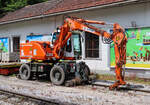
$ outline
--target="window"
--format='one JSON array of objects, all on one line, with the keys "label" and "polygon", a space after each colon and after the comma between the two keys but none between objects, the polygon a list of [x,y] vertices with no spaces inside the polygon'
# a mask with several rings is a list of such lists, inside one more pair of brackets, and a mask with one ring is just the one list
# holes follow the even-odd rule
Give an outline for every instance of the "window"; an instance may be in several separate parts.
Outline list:
[{"label": "window", "polygon": [[80,34],[76,33],[75,33],[71,36],[73,36],[73,40],[74,50],[74,54],[77,56],[81,56],[82,51],[81,53],[82,50],[81,49],[81,39],[80,41],[81,37]]},{"label": "window", "polygon": [[85,58],[100,58],[99,53],[99,36],[86,32],[85,35]]},{"label": "window", "polygon": [[72,52],[72,48],[71,39],[70,37],[67,42],[66,49],[67,52]]},{"label": "window", "polygon": [[20,48],[20,37],[13,37],[13,52],[19,52]]},{"label": "window", "polygon": [[52,43],[53,45],[56,41],[56,39],[57,41],[59,37],[59,33],[58,32],[54,32],[53,34],[52,32],[52,37],[53,35],[52,39]]}]

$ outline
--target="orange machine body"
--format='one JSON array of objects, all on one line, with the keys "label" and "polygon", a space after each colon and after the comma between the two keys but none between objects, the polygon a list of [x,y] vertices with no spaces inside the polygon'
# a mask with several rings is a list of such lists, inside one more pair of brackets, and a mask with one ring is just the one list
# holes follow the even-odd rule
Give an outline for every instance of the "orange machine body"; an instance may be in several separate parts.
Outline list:
[{"label": "orange machine body", "polygon": [[53,55],[50,47],[50,42],[42,41],[44,42],[40,41],[30,41],[32,42],[22,43],[20,45],[20,57],[21,59],[25,59],[40,60],[47,60],[51,59]]},{"label": "orange machine body", "polygon": [[[114,43],[115,56],[116,64],[116,76],[117,82],[115,82],[111,87],[110,85],[110,89],[116,88],[120,85],[125,85],[126,83],[124,80],[124,75],[122,75],[123,67],[126,63],[126,48],[127,38],[125,34],[125,30],[117,23],[111,24],[113,27],[113,32],[112,34],[107,32],[107,31],[97,28],[90,24],[108,25],[110,25],[102,21],[96,21],[80,19],[75,17],[70,17],[65,19],[64,23],[60,28],[60,32],[58,36],[58,38],[55,42],[52,49],[51,47],[50,49],[50,42],[34,41],[28,42],[30,43],[25,43],[21,44],[20,49],[20,51],[21,59],[25,59],[42,60],[52,60],[50,59],[57,60],[64,59],[64,51],[66,44],[68,40],[71,36],[73,31],[80,30],[78,31],[83,31],[91,33],[95,35],[104,37],[104,38],[112,40]],[[71,58],[66,58],[69,59]]]}]

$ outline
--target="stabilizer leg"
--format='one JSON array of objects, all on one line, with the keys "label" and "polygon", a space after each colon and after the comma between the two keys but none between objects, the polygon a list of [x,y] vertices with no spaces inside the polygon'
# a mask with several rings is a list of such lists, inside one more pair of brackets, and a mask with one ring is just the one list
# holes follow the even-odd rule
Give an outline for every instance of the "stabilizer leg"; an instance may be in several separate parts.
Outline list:
[{"label": "stabilizer leg", "polygon": [[112,90],[116,88],[118,88],[119,85],[125,85],[126,83],[124,80],[124,76],[122,74],[122,67],[120,67],[116,66],[116,71],[115,69],[116,74],[116,78],[117,80],[114,84],[109,87],[110,90]]}]

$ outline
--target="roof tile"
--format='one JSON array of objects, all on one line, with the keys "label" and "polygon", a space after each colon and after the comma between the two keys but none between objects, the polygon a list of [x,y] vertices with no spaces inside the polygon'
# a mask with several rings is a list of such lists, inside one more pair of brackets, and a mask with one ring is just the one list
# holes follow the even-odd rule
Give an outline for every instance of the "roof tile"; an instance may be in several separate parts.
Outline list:
[{"label": "roof tile", "polygon": [[93,7],[95,6],[108,4],[118,2],[125,1],[123,0],[63,0],[63,2],[62,2],[57,5],[52,9],[49,10],[44,13],[45,14],[49,14],[53,13],[58,12],[68,11],[69,9],[69,11],[72,10],[84,8]]},{"label": "roof tile", "polygon": [[61,12],[74,10],[84,8],[92,7],[102,5],[118,2],[124,1],[126,0],[49,0],[49,1],[33,5],[27,6],[14,12],[11,12],[4,16],[5,17],[0,18],[0,23],[3,22],[5,22],[15,20],[27,18],[37,16],[50,14],[55,13]]}]

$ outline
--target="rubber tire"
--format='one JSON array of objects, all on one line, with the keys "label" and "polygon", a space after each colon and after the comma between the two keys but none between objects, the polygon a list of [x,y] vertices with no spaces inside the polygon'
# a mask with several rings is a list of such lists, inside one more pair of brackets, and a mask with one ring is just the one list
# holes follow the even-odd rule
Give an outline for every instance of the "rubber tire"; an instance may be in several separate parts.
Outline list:
[{"label": "rubber tire", "polygon": [[[55,85],[60,85],[64,84],[65,80],[65,73],[62,67],[58,66],[55,66],[51,69],[50,74],[50,78],[51,82]],[[57,71],[59,71],[61,74],[61,79],[59,81],[55,81],[54,73]]]},{"label": "rubber tire", "polygon": [[[24,80],[29,80],[31,77],[31,70],[28,64],[22,64],[19,70],[19,74],[21,79]],[[27,68],[26,69],[28,73],[28,75],[26,77],[22,75],[22,72],[23,68]]]},{"label": "rubber tire", "polygon": [[85,64],[85,69],[84,69],[87,75],[89,76],[90,74],[90,70],[88,66],[88,65]]},{"label": "rubber tire", "polygon": [[80,63],[79,61],[79,65],[83,67],[85,72],[86,72],[86,75],[89,76],[90,74],[90,70],[87,64],[84,63],[86,62],[81,61]]}]

